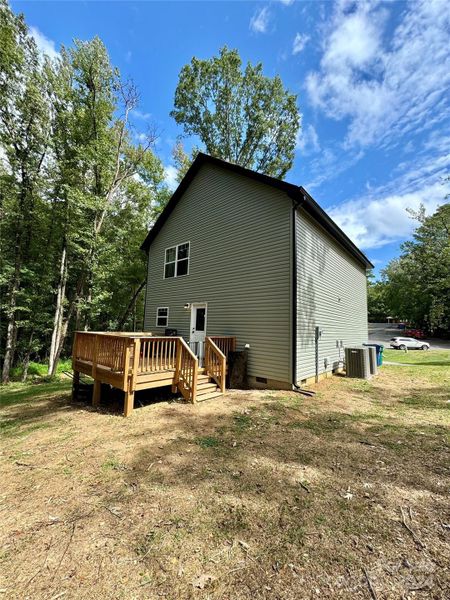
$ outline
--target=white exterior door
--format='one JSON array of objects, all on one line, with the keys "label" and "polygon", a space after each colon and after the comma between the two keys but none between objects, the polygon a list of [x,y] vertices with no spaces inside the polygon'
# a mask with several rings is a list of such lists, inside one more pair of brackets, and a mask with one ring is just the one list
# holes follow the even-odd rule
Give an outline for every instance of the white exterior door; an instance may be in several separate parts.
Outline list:
[{"label": "white exterior door", "polygon": [[207,314],[207,303],[193,303],[191,306],[191,319],[190,342],[191,350],[198,356],[200,364],[203,365],[204,349],[204,345],[206,336]]}]

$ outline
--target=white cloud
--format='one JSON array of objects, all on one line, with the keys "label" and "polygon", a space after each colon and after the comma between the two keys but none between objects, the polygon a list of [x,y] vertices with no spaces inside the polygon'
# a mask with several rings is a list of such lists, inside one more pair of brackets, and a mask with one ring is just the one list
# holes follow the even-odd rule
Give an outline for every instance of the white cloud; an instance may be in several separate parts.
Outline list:
[{"label": "white cloud", "polygon": [[170,190],[174,190],[178,187],[178,182],[176,178],[178,172],[175,166],[171,165],[169,165],[165,167],[165,182],[169,188]]},{"label": "white cloud", "polygon": [[132,114],[136,119],[147,120],[151,119],[151,113],[145,112],[143,112],[138,109],[133,109],[131,112]]},{"label": "white cloud", "polygon": [[296,33],[296,35],[293,42],[292,53],[294,55],[298,54],[302,51],[309,40],[309,36],[300,34],[301,33]]},{"label": "white cloud", "polygon": [[36,43],[38,49],[42,54],[46,54],[49,58],[54,59],[58,58],[59,54],[55,47],[55,42],[44,35],[38,28],[31,26],[29,30],[30,34],[34,39]]},{"label": "white cloud", "polygon": [[293,4],[295,0],[279,0],[283,5],[288,6],[292,5]]},{"label": "white cloud", "polygon": [[135,136],[136,140],[142,144],[146,144],[144,143],[148,142],[148,135],[144,133],[140,132],[142,133],[135,133]]},{"label": "white cloud", "polygon": [[309,171],[311,179],[306,183],[305,187],[310,190],[320,187],[325,182],[329,182],[345,171],[354,166],[357,162],[363,158],[365,154],[363,150],[349,152],[349,151],[344,152],[339,147],[338,149],[327,147],[309,162]]},{"label": "white cloud", "polygon": [[252,18],[251,18],[249,26],[252,31],[256,33],[266,33],[269,25],[270,13],[268,7],[264,7],[261,9],[256,11]]},{"label": "white cloud", "polygon": [[445,195],[450,191],[450,187],[437,181],[432,185],[424,185],[423,187],[404,192],[383,194],[379,191],[379,196],[372,193],[368,196],[353,200],[331,208],[327,212],[345,232],[356,245],[363,249],[377,248],[393,242],[398,242],[410,237],[417,224],[411,217],[407,209],[418,210],[421,204],[425,207],[427,214],[433,213],[438,206],[445,203]]},{"label": "white cloud", "polygon": [[318,152],[320,149],[319,139],[316,131],[313,125],[309,124],[305,127],[302,127],[297,134],[296,147],[300,152],[304,155],[312,154]]},{"label": "white cloud", "polygon": [[408,5],[400,15],[400,21],[386,42],[389,5],[376,2],[366,2],[355,4],[348,2],[339,3],[324,35],[323,52],[319,70],[308,74],[306,85],[310,101],[316,108],[321,109],[330,117],[337,120],[348,119],[346,147],[376,145],[383,147],[393,146],[407,133],[416,133],[437,124],[450,115],[450,46],[449,42],[450,14],[447,3],[437,0],[421,0]]}]

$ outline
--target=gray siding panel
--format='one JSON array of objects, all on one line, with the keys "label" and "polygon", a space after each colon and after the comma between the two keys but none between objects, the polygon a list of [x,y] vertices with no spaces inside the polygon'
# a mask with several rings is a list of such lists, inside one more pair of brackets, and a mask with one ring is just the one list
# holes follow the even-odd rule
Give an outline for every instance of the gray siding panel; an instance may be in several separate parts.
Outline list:
[{"label": "gray siding panel", "polygon": [[[297,382],[315,375],[315,325],[324,330],[319,342],[319,372],[328,371],[342,365],[344,351],[338,347],[340,339],[346,345],[360,344],[368,341],[366,270],[361,266],[315,222],[300,209],[296,211],[297,263],[297,305],[298,309],[297,326]],[[325,358],[329,358],[329,366],[325,368]]]},{"label": "gray siding panel", "polygon": [[[246,343],[250,344],[249,359],[249,375],[290,382],[291,315],[291,254],[290,249],[291,201],[284,193],[248,178],[211,165],[204,165],[188,188],[151,246],[149,252],[145,321],[145,329],[160,334],[164,334],[164,328],[155,327],[157,306],[169,306],[169,327],[174,328],[189,341],[190,313],[182,307],[187,303],[208,302],[207,334],[236,335],[239,349],[243,348]],[[170,279],[163,278],[165,248],[188,241],[191,242],[189,276]]]}]

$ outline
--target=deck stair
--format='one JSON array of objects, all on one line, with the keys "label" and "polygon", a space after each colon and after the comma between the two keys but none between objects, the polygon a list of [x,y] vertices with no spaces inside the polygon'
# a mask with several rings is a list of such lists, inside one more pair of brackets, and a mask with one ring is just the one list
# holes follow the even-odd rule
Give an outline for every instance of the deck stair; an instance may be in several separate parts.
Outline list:
[{"label": "deck stair", "polygon": [[209,376],[203,372],[204,373],[199,373],[197,380],[197,392],[196,401],[199,402],[211,399],[223,395],[223,394],[219,387],[213,379]]}]

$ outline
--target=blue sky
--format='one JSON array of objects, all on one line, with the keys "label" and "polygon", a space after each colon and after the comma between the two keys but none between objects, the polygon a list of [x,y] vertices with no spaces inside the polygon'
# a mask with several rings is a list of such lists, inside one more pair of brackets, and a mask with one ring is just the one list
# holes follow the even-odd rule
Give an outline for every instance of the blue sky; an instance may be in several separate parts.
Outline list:
[{"label": "blue sky", "polygon": [[244,61],[262,62],[267,76],[279,74],[288,88],[297,94],[303,125],[298,141],[295,164],[285,179],[305,187],[377,266],[377,271],[398,253],[401,242],[410,236],[414,225],[406,210],[424,204],[429,213],[444,202],[449,189],[442,184],[442,178],[450,169],[450,10],[447,0],[403,2],[366,1],[310,2],[283,0],[268,2],[126,2],[12,1],[13,10],[24,14],[41,49],[52,55],[57,52],[60,44],[70,45],[74,38],[89,39],[98,34],[107,46],[114,64],[138,85],[142,104],[133,117],[137,133],[144,132],[150,124],[155,125],[160,134],[156,150],[167,168],[168,181],[173,185],[172,147],[181,130],[169,115],[180,69],[194,56],[206,58],[216,54],[223,45],[238,49]]}]

